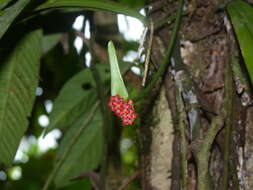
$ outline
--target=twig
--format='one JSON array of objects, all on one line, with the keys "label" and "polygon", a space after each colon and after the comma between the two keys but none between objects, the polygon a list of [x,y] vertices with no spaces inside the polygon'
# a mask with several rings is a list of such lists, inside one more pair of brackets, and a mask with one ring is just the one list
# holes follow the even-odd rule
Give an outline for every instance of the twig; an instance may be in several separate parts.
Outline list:
[{"label": "twig", "polygon": [[65,151],[60,159],[57,163],[47,180],[43,188],[43,190],[48,190],[49,186],[51,185],[52,181],[54,178],[58,171],[61,167],[70,153],[72,149],[84,131],[89,123],[91,122],[95,114],[95,112],[99,104],[99,101],[97,101],[93,106],[90,111],[83,124],[79,129],[73,138],[70,144]]},{"label": "twig", "polygon": [[154,31],[154,24],[152,20],[150,22],[150,33],[148,45],[146,57],[144,67],[145,65],[144,70],[144,74],[142,82],[142,86],[145,86],[146,81],[148,72],[149,65],[151,52],[153,39]]},{"label": "twig", "polygon": [[139,176],[140,176],[141,172],[139,170],[135,172],[132,176],[127,179],[126,180],[118,189],[118,190],[122,190],[126,189],[129,184],[136,178]]}]

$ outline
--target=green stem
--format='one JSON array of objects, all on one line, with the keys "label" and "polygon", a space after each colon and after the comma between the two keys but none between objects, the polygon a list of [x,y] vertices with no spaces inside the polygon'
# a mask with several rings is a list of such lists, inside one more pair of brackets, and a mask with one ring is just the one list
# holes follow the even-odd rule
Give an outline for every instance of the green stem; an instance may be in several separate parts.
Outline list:
[{"label": "green stem", "polygon": [[[224,122],[224,119],[230,116],[228,112],[228,108],[231,112],[233,97],[230,96],[233,95],[233,87],[232,72],[229,64],[227,64],[225,70],[225,79],[224,83],[225,99],[222,105],[221,111],[219,116],[215,116],[212,120],[211,126],[209,128],[207,134],[203,140],[199,150],[196,155],[198,170],[198,190],[212,190],[212,187],[210,179],[208,161],[209,163],[210,150],[213,142],[216,136],[223,126]],[[222,180],[222,187],[226,189],[228,189],[224,187],[227,187],[228,183],[228,160],[226,164],[225,162],[224,169],[225,175]],[[195,143],[199,143],[201,142],[197,142]],[[225,159],[229,159],[227,158],[225,157]],[[229,151],[228,153],[225,154],[229,154]]]},{"label": "green stem", "polygon": [[183,8],[184,0],[179,0],[179,6],[177,10],[175,22],[171,35],[167,50],[158,70],[154,75],[153,78],[146,88],[144,88],[140,94],[140,96],[133,98],[136,101],[141,99],[145,97],[150,95],[150,92],[155,86],[159,80],[165,72],[167,67],[170,62],[170,58],[172,54],[174,46],[180,27],[181,20]]},{"label": "green stem", "polygon": [[[161,19],[156,22],[154,26],[154,30],[156,30],[165,25],[166,24],[170,24],[175,21],[176,17],[176,14],[173,14],[169,16]],[[182,12],[182,16],[186,16],[188,13],[186,12]]]},{"label": "green stem", "polygon": [[227,65],[226,69],[225,84],[227,89],[226,92],[226,102],[227,100],[225,107],[226,115],[227,115],[225,123],[225,138],[224,151],[223,170],[223,175],[221,183],[221,190],[227,190],[228,188],[228,183],[230,174],[229,173],[229,165],[231,144],[232,126],[234,122],[233,121],[235,108],[234,105],[234,98],[235,94],[233,89],[234,89],[233,81],[232,76],[233,76],[232,71],[230,65]]},{"label": "green stem", "polygon": [[222,128],[223,124],[223,118],[218,116],[215,116],[212,121],[210,128],[209,127],[206,137],[201,141],[203,142],[196,142],[198,141],[195,142],[199,144],[201,143],[200,149],[197,151],[196,158],[198,170],[198,175],[197,179],[198,183],[197,188],[199,190],[212,190],[212,184],[210,180],[209,167],[209,159],[211,146],[219,130]]},{"label": "green stem", "polygon": [[181,176],[181,182],[180,182],[182,190],[187,190],[188,173],[187,154],[188,144],[186,138],[186,124],[187,120],[184,105],[183,100],[181,94],[181,90],[183,89],[179,89],[179,86],[176,90],[176,98],[178,118],[177,117],[178,123],[178,127],[180,138],[180,157],[181,167],[180,165],[181,171],[180,170]]},{"label": "green stem", "polygon": [[92,57],[91,65],[90,70],[91,68],[91,72],[96,84],[96,88],[99,96],[99,98],[101,101],[101,106],[100,106],[103,118],[103,136],[104,140],[103,153],[103,157],[101,161],[100,180],[100,190],[105,190],[106,188],[106,180],[108,164],[108,134],[110,122],[109,118],[110,118],[109,112],[107,106],[106,94],[107,94],[104,88],[103,89],[103,84],[99,73],[96,67],[95,60],[96,62],[96,58],[93,47],[94,47],[94,40],[95,32],[92,33],[94,34],[92,37],[90,43],[90,49]]},{"label": "green stem", "polygon": [[101,109],[103,117],[103,135],[104,139],[103,156],[101,163],[100,180],[100,190],[102,190],[106,189],[106,180],[108,164],[108,155],[107,157],[108,151],[108,128],[110,123],[109,121],[110,115],[109,117],[109,112],[107,108],[106,93],[104,92],[100,76],[98,71],[97,70],[95,65],[93,64],[92,63],[91,68],[92,74],[95,81],[96,81],[96,85],[100,100],[101,100]]},{"label": "green stem", "polygon": [[87,126],[92,120],[95,114],[95,112],[99,104],[98,100],[93,107],[92,107],[90,112],[83,124],[79,129],[73,138],[66,150],[63,154],[59,161],[57,163],[47,180],[43,188],[43,190],[48,190],[49,186],[51,185],[52,181],[56,175],[58,171],[62,166],[70,153],[72,149],[80,137],[83,133]]}]

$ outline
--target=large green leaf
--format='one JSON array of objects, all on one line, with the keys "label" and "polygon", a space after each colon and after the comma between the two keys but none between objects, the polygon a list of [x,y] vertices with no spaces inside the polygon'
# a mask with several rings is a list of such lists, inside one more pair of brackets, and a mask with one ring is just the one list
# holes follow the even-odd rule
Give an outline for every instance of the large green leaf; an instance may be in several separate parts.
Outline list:
[{"label": "large green leaf", "polygon": [[251,79],[251,82],[253,82],[253,30],[253,8],[248,4],[240,0],[233,0],[228,4],[227,9],[231,19],[236,35],[237,39],[238,39],[241,51],[249,74]]},{"label": "large green leaf", "polygon": [[127,7],[121,4],[115,2],[104,0],[51,0],[53,1],[49,1],[43,4],[36,9],[38,11],[45,9],[54,8],[74,7],[79,7],[87,9],[96,10],[102,10],[114,12],[123,14],[134,17],[145,23],[145,17],[135,10]]},{"label": "large green leaf", "polygon": [[11,24],[14,20],[20,13],[30,1],[31,0],[18,0],[15,4],[10,7],[6,9],[1,12],[0,21],[0,39],[3,35],[7,30]]},{"label": "large green leaf", "polygon": [[[97,168],[101,160],[102,154],[103,141],[102,130],[102,117],[100,111],[97,111],[93,117],[92,121],[89,123],[80,135],[78,135],[78,139],[74,145],[68,153],[64,163],[63,164],[56,174],[54,182],[57,187],[65,186],[69,183],[71,178],[76,177],[81,173],[87,171],[93,170]],[[77,136],[76,134],[80,129],[85,122],[87,118],[89,113],[83,115],[82,119],[78,120],[65,135],[60,145],[57,155],[58,160],[64,156],[66,150],[68,150],[71,145],[73,138]],[[91,109],[87,107],[86,109]]]},{"label": "large green leaf", "polygon": [[10,165],[14,157],[20,141],[27,127],[28,123],[28,118],[32,109],[35,96],[35,90],[37,86],[39,73],[39,63],[41,52],[41,41],[42,35],[41,31],[36,31],[28,34],[20,41],[6,59],[1,60],[0,67],[0,140],[0,162],[5,164]]},{"label": "large green leaf", "polygon": [[116,53],[115,48],[112,42],[110,41],[108,44],[108,50],[110,62],[111,80],[111,95],[119,95],[123,98],[128,98],[128,93],[123,80],[121,76],[121,73],[118,64],[117,56]]}]

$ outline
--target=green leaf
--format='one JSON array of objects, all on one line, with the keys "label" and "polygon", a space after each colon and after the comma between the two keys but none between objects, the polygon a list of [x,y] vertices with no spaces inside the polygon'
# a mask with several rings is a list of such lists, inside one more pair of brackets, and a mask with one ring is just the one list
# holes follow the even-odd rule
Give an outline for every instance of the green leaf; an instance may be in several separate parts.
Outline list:
[{"label": "green leaf", "polygon": [[54,128],[58,128],[63,130],[67,127],[73,124],[76,119],[87,110],[87,106],[94,102],[94,97],[96,98],[97,96],[94,90],[85,90],[84,87],[89,85],[91,88],[95,86],[94,81],[91,74],[90,69],[85,69],[78,73],[71,78],[64,86],[61,90],[58,96],[54,102],[54,106],[52,111],[49,116],[50,124],[46,129],[45,134],[46,134]]},{"label": "green leaf", "polygon": [[98,0],[52,0],[54,1],[49,1],[43,4],[36,9],[38,11],[51,8],[55,8],[74,7],[78,7],[93,10],[101,10],[114,12],[123,14],[134,17],[138,19],[144,23],[146,22],[145,17],[135,10],[127,7],[121,4],[114,2],[110,1]]},{"label": "green leaf", "polygon": [[39,70],[39,64],[41,52],[41,40],[42,34],[40,30],[28,34],[20,41],[10,54],[7,59],[3,60],[0,65],[0,140],[0,162],[10,166],[14,157],[20,141],[28,125],[28,118],[30,115],[33,105],[35,97],[35,90],[37,86],[38,82]]},{"label": "green leaf", "polygon": [[131,7],[135,8],[139,8],[144,6],[147,1],[148,0],[137,0],[139,1],[133,0],[120,0],[119,2],[123,4],[125,4]]},{"label": "green leaf", "polygon": [[238,39],[241,51],[243,57],[252,83],[253,83],[253,44],[253,8],[248,4],[240,0],[233,0],[228,4],[227,9],[231,19],[236,35],[237,39]]},{"label": "green leaf", "polygon": [[2,13],[0,17],[0,39],[3,35],[7,30],[11,24],[14,20],[20,13],[30,1],[31,0],[18,0],[14,5],[8,8],[7,8],[0,13]]},{"label": "green leaf", "polygon": [[13,0],[0,0],[0,10],[4,8],[8,3],[12,1]]},{"label": "green leaf", "polygon": [[[70,179],[79,176],[81,172],[89,171],[93,170],[97,168],[101,160],[102,156],[103,141],[102,128],[102,116],[100,112],[101,111],[97,111],[93,117],[92,121],[87,125],[85,130],[80,135],[78,139],[73,147],[69,153],[68,151],[67,157],[61,168],[57,171],[54,182],[57,187],[61,187],[70,184]],[[57,153],[57,158],[60,159],[64,156],[65,152],[73,139],[76,135],[77,132],[82,126],[88,116],[86,116],[90,113],[85,114],[80,120],[75,123],[64,137],[60,145],[59,149]]]},{"label": "green leaf", "polygon": [[125,99],[128,98],[128,93],[123,80],[121,76],[120,69],[119,69],[117,57],[116,53],[115,48],[112,42],[110,41],[108,44],[108,50],[110,62],[111,76],[111,95],[115,95],[117,94],[121,96],[121,97]]},{"label": "green leaf", "polygon": [[57,33],[55,34],[46,35],[43,37],[42,44],[43,54],[45,54],[49,51],[55,46],[56,46],[60,39],[61,35],[62,34]]}]

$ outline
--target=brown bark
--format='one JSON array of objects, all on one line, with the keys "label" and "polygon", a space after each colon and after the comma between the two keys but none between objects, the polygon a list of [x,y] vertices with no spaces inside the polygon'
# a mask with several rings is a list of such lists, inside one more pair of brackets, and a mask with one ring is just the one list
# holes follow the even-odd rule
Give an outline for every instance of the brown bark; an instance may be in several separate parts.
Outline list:
[{"label": "brown bark", "polygon": [[[161,184],[170,184],[171,187],[155,185],[158,181],[154,182],[152,171],[159,171],[159,165],[153,165],[152,159],[160,160],[163,155],[153,153],[157,151],[156,140],[164,136],[155,132],[159,129],[159,125],[147,125],[154,128],[148,133],[142,133],[142,139],[150,138],[149,148],[146,148],[145,156],[149,158],[145,166],[144,179],[144,184],[149,184],[147,189],[163,190],[167,189],[176,190],[181,189],[198,190],[229,189],[233,190],[240,189],[249,190],[253,188],[252,145],[252,129],[253,121],[251,105],[252,99],[251,87],[246,85],[243,81],[248,80],[246,72],[238,76],[234,69],[235,65],[240,69],[238,56],[239,52],[231,26],[224,10],[217,10],[218,6],[225,2],[221,0],[209,0],[205,1],[194,0],[186,2],[187,15],[183,17],[183,21],[181,26],[179,44],[175,48],[172,62],[163,81],[166,89],[166,95],[173,122],[174,132],[172,156],[167,163],[171,163],[171,179],[159,178]],[[151,72],[155,72],[167,47],[173,21],[169,24],[165,24],[155,30],[151,56]],[[156,23],[169,15],[173,15],[177,8],[177,0],[151,1],[150,18]],[[186,154],[186,172],[183,166]],[[153,121],[159,118],[159,114],[153,117]],[[167,151],[170,151],[171,141],[168,145]],[[185,189],[184,179],[188,181]],[[186,144],[181,143],[186,137]],[[166,123],[164,129],[171,124]],[[178,51],[181,56],[178,60]],[[186,119],[180,118],[186,116]]]}]

